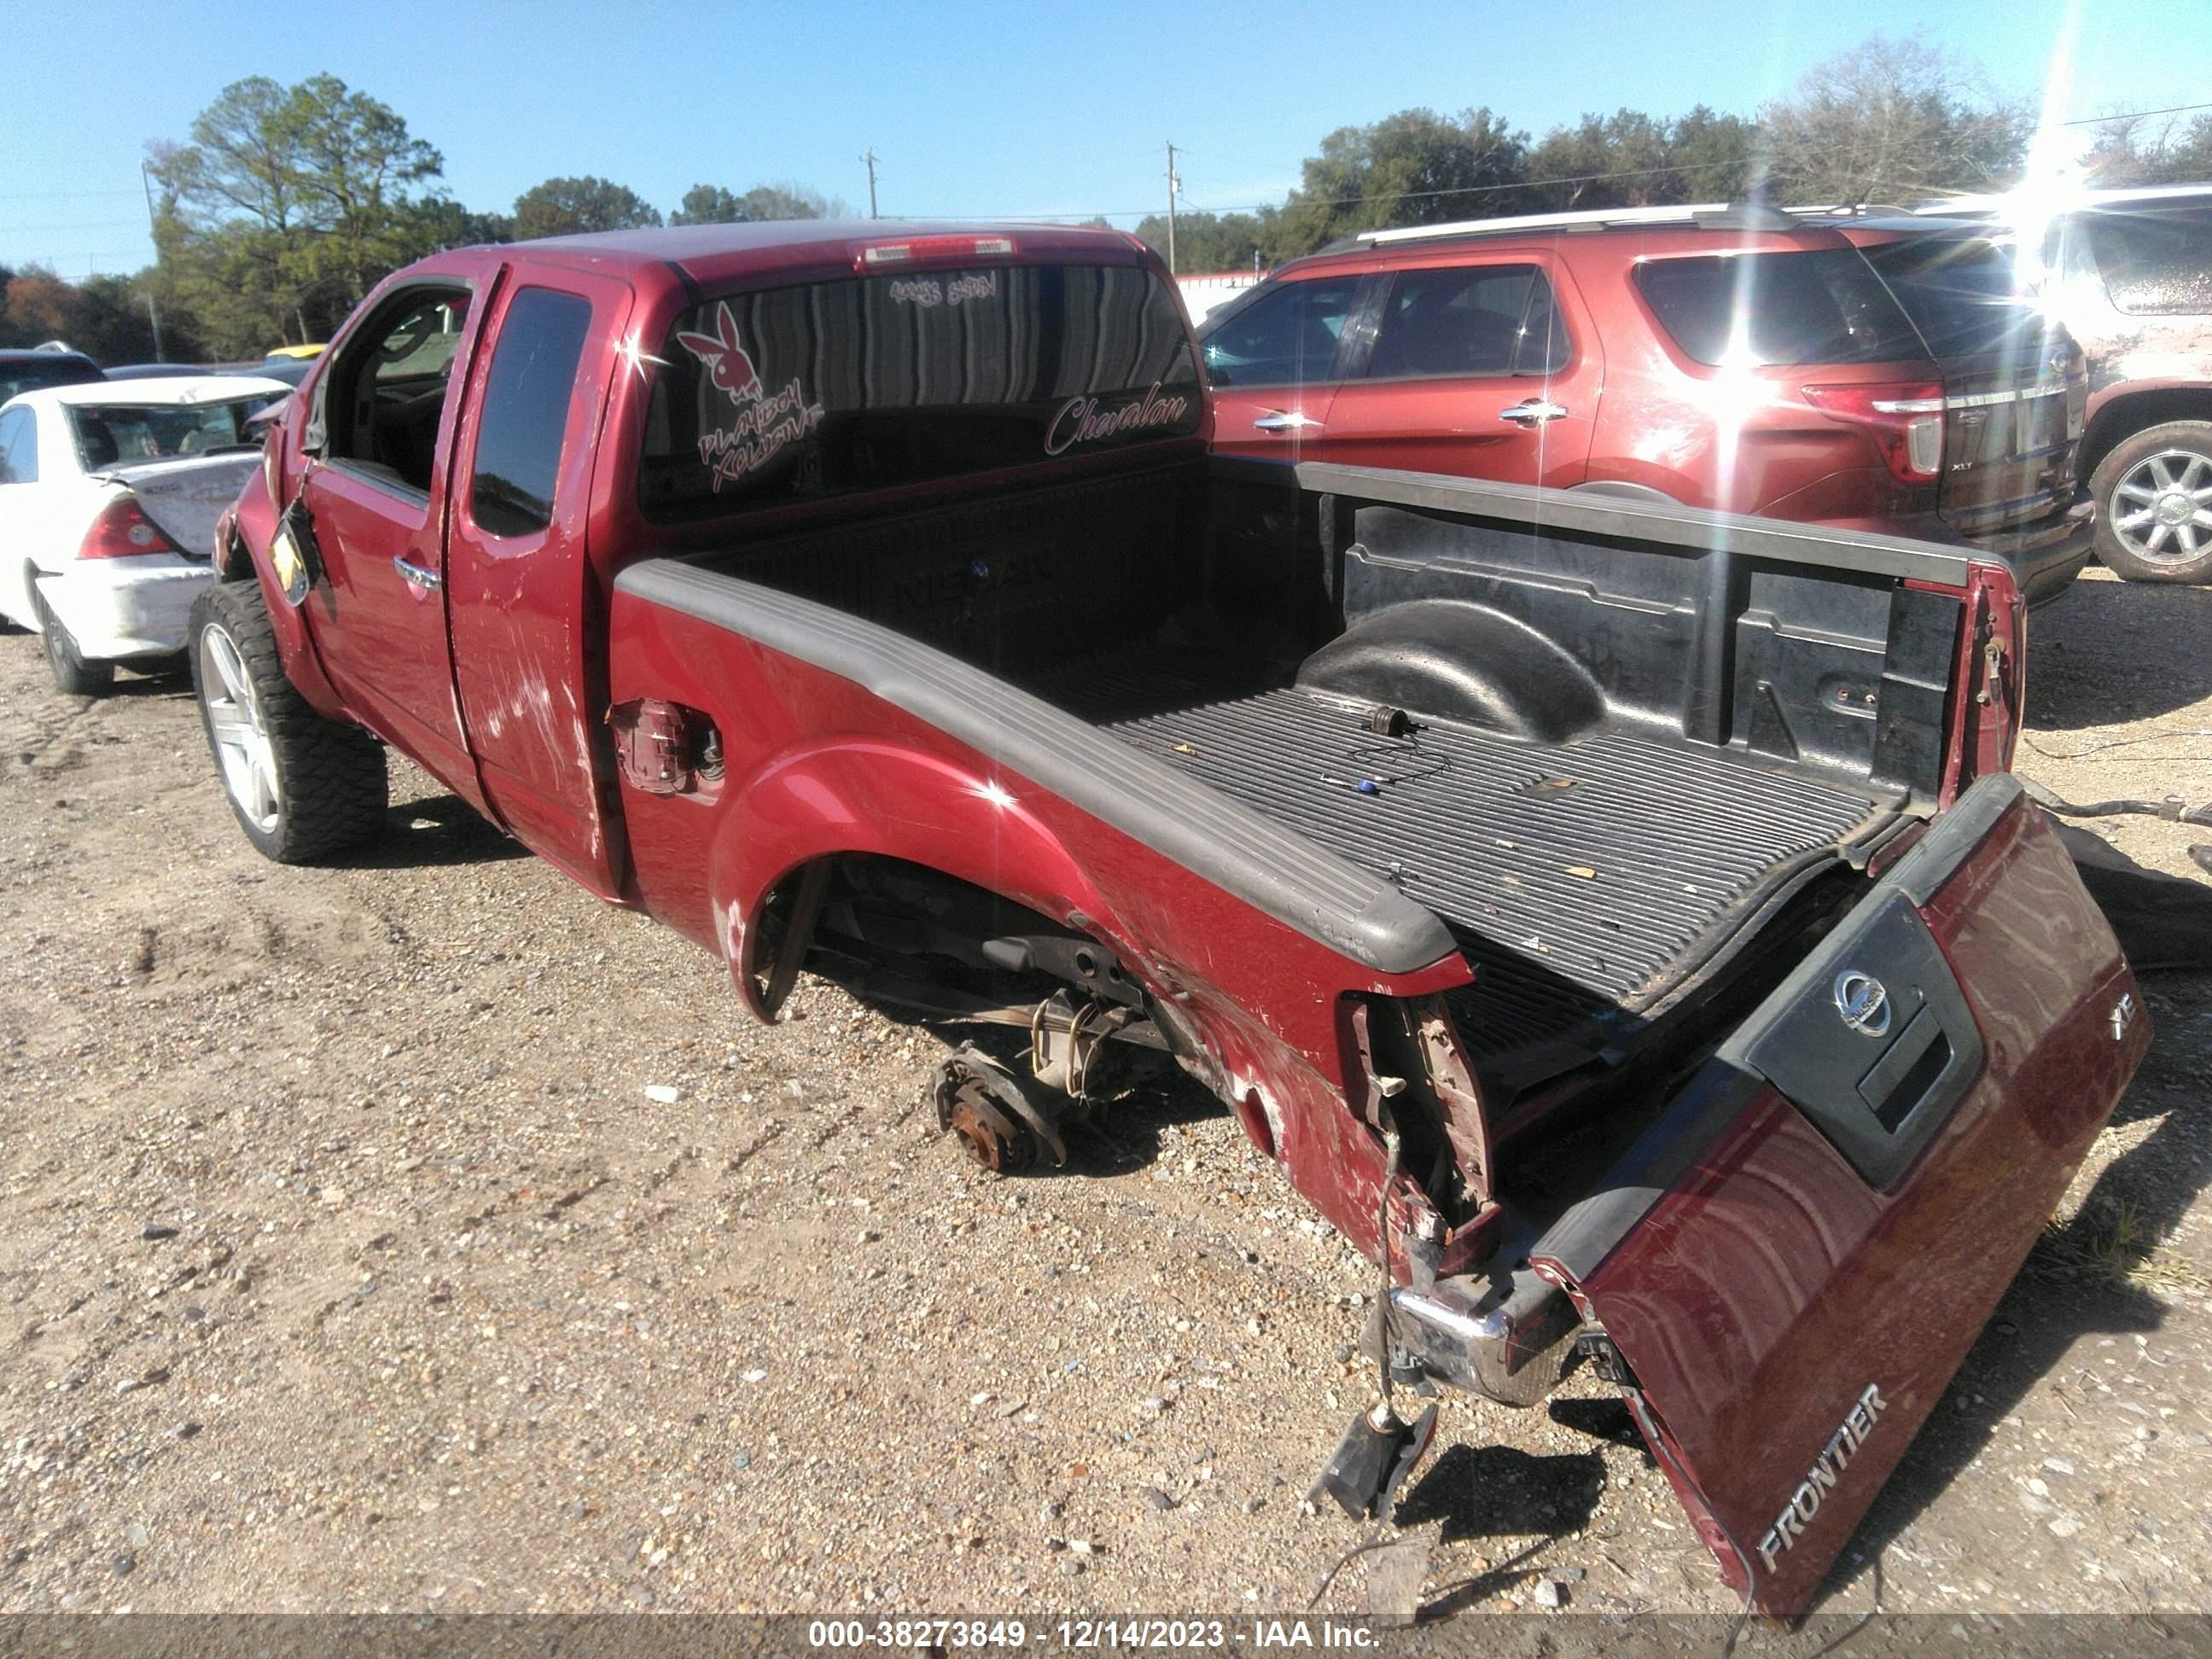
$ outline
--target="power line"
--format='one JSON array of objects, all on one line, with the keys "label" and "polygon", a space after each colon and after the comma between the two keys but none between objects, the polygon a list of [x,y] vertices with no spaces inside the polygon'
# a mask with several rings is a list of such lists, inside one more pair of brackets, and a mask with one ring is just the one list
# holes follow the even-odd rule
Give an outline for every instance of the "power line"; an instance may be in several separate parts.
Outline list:
[{"label": "power line", "polygon": [[81,229],[104,229],[130,227],[137,223],[134,218],[120,221],[101,222],[65,222],[6,227],[11,232],[31,233],[67,232]]},{"label": "power line", "polygon": [[[1727,164],[1700,162],[1413,191],[1389,192],[1301,200],[1299,206],[1353,205],[1372,201],[1396,201],[1538,189],[1554,185],[1580,184],[1703,171]],[[1066,210],[973,216],[1016,219],[1045,219],[1138,217],[1158,213],[1158,208],[1106,210]],[[1285,203],[1258,203],[1199,208],[1186,204],[1182,210],[1218,214],[1282,207]],[[966,215],[933,215],[917,216],[957,218]]]},{"label": "power line", "polygon": [[2109,124],[2161,115],[2212,109],[2212,102],[2207,102],[2078,118],[2061,123],[2064,126]]}]

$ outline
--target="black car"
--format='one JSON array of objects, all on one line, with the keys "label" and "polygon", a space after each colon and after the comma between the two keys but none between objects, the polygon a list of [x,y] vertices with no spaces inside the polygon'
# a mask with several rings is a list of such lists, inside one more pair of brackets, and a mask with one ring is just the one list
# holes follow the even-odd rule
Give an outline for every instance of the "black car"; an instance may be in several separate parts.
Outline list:
[{"label": "black car", "polygon": [[174,363],[138,363],[109,367],[104,373],[108,380],[120,380],[195,376],[206,374],[211,371],[201,365]]},{"label": "black car", "polygon": [[0,404],[22,392],[43,387],[101,381],[106,377],[91,359],[76,351],[41,349],[0,349]]}]

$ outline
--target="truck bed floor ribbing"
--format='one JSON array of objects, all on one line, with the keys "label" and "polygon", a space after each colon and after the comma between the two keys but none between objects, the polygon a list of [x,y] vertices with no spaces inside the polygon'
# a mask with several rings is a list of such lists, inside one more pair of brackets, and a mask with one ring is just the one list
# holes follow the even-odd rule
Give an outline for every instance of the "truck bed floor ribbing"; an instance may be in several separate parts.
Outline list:
[{"label": "truck bed floor ribbing", "polygon": [[[1695,947],[1723,918],[1759,899],[1765,885],[1809,854],[1852,841],[1889,817],[1889,805],[1867,792],[1746,764],[1715,751],[1615,732],[1559,746],[1530,744],[1468,726],[1431,722],[1400,744],[1368,733],[1359,708],[1294,687],[1173,706],[1183,677],[1170,671],[1155,683],[1125,669],[1090,679],[1064,700],[1120,736],[1349,860],[1384,875],[1447,921],[1478,969],[1478,985],[1462,1000],[1462,1028],[1478,1054],[1517,1049],[1613,1009],[1634,1012],[1665,993]],[[1157,711],[1115,720],[1111,709]]]}]

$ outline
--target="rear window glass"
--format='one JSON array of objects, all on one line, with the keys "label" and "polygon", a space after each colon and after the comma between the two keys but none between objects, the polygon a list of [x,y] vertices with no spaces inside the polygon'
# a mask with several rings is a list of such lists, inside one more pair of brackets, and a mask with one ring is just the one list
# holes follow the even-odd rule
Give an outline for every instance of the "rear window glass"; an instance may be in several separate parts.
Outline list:
[{"label": "rear window glass", "polygon": [[1785,365],[1868,362],[1918,358],[1926,355],[1911,325],[1855,248],[1837,248],[1771,253],[1702,256],[1646,261],[1637,267],[1636,281],[1647,303],[1679,349],[1699,364]]},{"label": "rear window glass", "polygon": [[208,453],[221,450],[258,447],[258,436],[247,429],[246,420],[275,399],[257,396],[238,399],[190,404],[97,404],[73,406],[66,411],[81,462],[88,471],[139,462]]},{"label": "rear window glass", "polygon": [[1042,266],[927,270],[731,295],[707,301],[683,316],[659,353],[641,462],[639,498],[647,516],[665,522],[903,485],[1115,448],[1196,431],[1204,410],[1180,304],[1168,286],[1142,267]]},{"label": "rear window glass", "polygon": [[2039,308],[2020,291],[2011,249],[1987,240],[1924,237],[1869,246],[1863,251],[1919,331],[1931,354],[1941,358],[2011,350],[2035,351],[2042,345],[2045,328]]},{"label": "rear window glass", "polygon": [[501,322],[483,397],[471,484],[471,513],[478,526],[492,535],[508,537],[526,534],[548,526],[572,395],[591,319],[591,303],[580,295],[526,288],[514,295]]},{"label": "rear window glass", "polygon": [[57,355],[49,362],[15,360],[0,363],[0,402],[4,402],[21,392],[46,386],[90,383],[103,380],[105,375],[89,362],[80,358]]},{"label": "rear window glass", "polygon": [[2113,305],[2123,313],[2142,315],[2212,314],[2212,208],[2194,207],[2181,209],[2107,210],[2088,216],[2089,241]]}]

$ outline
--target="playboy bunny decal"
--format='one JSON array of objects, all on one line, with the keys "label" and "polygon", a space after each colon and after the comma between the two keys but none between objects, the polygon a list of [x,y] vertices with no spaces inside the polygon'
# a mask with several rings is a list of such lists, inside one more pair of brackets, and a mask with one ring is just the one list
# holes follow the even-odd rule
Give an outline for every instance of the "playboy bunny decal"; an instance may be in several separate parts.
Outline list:
[{"label": "playboy bunny decal", "polygon": [[698,441],[701,462],[710,469],[714,492],[753,473],[821,422],[825,413],[822,404],[809,401],[796,375],[780,391],[769,392],[763,383],[751,357],[739,339],[738,325],[726,301],[714,306],[713,333],[678,330],[676,339],[707,368],[711,385],[726,395],[738,411],[728,427],[702,433]]},{"label": "playboy bunny decal", "polygon": [[726,301],[716,305],[714,335],[678,331],[678,342],[708,368],[712,384],[738,406],[759,398],[763,392],[754,364],[738,337],[737,325]]}]

